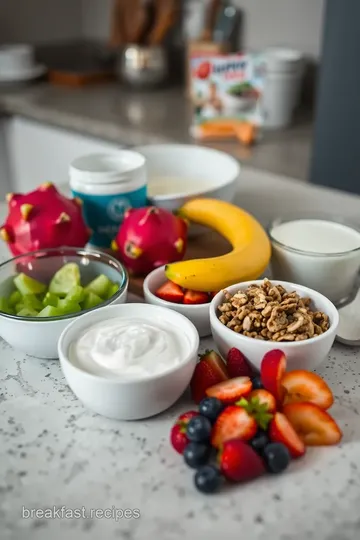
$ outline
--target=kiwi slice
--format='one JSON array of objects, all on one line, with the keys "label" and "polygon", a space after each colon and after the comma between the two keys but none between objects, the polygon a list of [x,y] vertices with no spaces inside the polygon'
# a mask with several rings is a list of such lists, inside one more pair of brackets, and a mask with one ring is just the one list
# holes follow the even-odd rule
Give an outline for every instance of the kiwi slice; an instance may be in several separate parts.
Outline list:
[{"label": "kiwi slice", "polygon": [[78,304],[82,302],[84,300],[85,296],[85,291],[83,287],[79,285],[74,285],[68,293],[65,298],[69,303],[74,303]]},{"label": "kiwi slice", "polygon": [[48,317],[52,317],[61,316],[62,314],[58,308],[50,305],[48,305],[42,309],[37,315],[39,317],[44,317],[42,318]]},{"label": "kiwi slice", "polygon": [[21,293],[17,290],[16,290],[11,293],[11,294],[8,301],[10,307],[14,307],[20,302],[21,302],[22,297]]},{"label": "kiwi slice", "polygon": [[58,303],[57,308],[61,315],[65,315],[74,313],[82,311],[81,310],[81,308],[79,304],[68,300],[67,298],[63,299],[59,299]]},{"label": "kiwi slice", "polygon": [[9,303],[8,299],[4,297],[0,297],[0,311],[1,311],[8,314],[12,314],[16,313],[14,311],[9,304]]},{"label": "kiwi slice", "polygon": [[107,294],[109,289],[113,284],[109,278],[103,274],[102,274],[98,276],[88,284],[85,289],[87,293],[91,291],[101,298],[105,299],[107,298]]},{"label": "kiwi slice", "polygon": [[49,292],[61,296],[66,296],[71,290],[75,286],[80,284],[81,279],[79,266],[74,263],[68,263],[58,270],[53,277],[50,283],[49,288]]},{"label": "kiwi slice", "polygon": [[86,310],[91,309],[102,303],[104,300],[99,296],[95,293],[91,291],[89,291],[86,296],[85,300],[82,304],[83,309]]},{"label": "kiwi slice", "polygon": [[117,293],[120,287],[118,283],[112,283],[107,292],[106,298],[109,299]]},{"label": "kiwi slice", "polygon": [[38,294],[42,293],[46,291],[46,285],[38,281],[23,273],[19,273],[14,279],[14,284],[20,293],[24,296],[30,294]]},{"label": "kiwi slice", "polygon": [[38,316],[38,312],[35,310],[25,307],[23,307],[18,313],[17,311],[17,316],[26,317],[34,317]]},{"label": "kiwi slice", "polygon": [[42,302],[44,307],[49,306],[57,307],[59,299],[59,297],[53,293],[49,292],[47,292]]}]

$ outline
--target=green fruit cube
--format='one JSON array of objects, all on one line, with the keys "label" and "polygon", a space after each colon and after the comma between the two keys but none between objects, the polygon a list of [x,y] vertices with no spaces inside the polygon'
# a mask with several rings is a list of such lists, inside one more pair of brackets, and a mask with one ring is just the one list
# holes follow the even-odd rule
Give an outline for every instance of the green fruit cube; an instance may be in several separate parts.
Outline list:
[{"label": "green fruit cube", "polygon": [[91,291],[89,291],[86,296],[85,300],[82,304],[83,309],[86,310],[91,309],[102,303],[103,303],[104,300],[98,296],[98,295]]},{"label": "green fruit cube", "polygon": [[20,311],[16,313],[18,315],[16,316],[27,317],[34,317],[38,316],[38,312],[35,310],[25,307],[23,307]]},{"label": "green fruit cube", "polygon": [[49,287],[49,292],[65,297],[71,290],[75,286],[80,284],[81,279],[79,266],[74,263],[68,263],[56,272],[51,281]]},{"label": "green fruit cube", "polygon": [[50,305],[48,305],[42,309],[38,314],[39,315],[36,316],[45,318],[46,317],[52,317],[61,316],[62,314],[58,308]]},{"label": "green fruit cube", "polygon": [[57,309],[60,311],[61,315],[65,315],[74,313],[82,311],[81,310],[81,308],[79,304],[74,302],[69,302],[67,298],[63,299],[59,299]]},{"label": "green fruit cube", "polygon": [[109,289],[112,284],[112,283],[108,277],[103,274],[101,274],[88,284],[85,288],[86,292],[91,292],[90,291],[94,293],[98,296],[104,299],[107,298],[107,294]]},{"label": "green fruit cube", "polygon": [[82,302],[84,300],[85,296],[85,292],[84,288],[79,285],[75,285],[68,293],[65,298],[69,303],[74,303],[78,304]]},{"label": "green fruit cube", "polygon": [[9,306],[11,307],[15,307],[17,303],[21,302],[22,295],[21,294],[18,290],[16,290],[12,292],[9,298]]},{"label": "green fruit cube", "polygon": [[22,299],[23,306],[33,310],[40,311],[43,309],[43,305],[41,301],[33,294],[27,294],[29,295],[24,295]]},{"label": "green fruit cube", "polygon": [[4,297],[0,297],[0,312],[3,312],[9,314],[14,314],[14,310],[10,307],[8,299]]},{"label": "green fruit cube", "polygon": [[14,284],[18,290],[22,295],[35,294],[39,294],[45,292],[46,288],[46,285],[30,277],[23,273],[19,273],[14,279]]},{"label": "green fruit cube", "polygon": [[107,299],[109,299],[117,293],[120,287],[118,283],[112,283],[109,288],[107,292],[106,300]]},{"label": "green fruit cube", "polygon": [[53,293],[49,292],[47,292],[43,300],[43,306],[50,306],[57,307],[59,299],[59,297]]}]

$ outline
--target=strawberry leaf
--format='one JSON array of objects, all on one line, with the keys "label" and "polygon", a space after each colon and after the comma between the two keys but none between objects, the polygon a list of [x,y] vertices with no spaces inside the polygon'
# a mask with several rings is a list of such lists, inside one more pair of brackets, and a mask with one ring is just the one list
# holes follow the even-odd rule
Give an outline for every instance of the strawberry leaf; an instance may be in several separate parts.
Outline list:
[{"label": "strawberry leaf", "polygon": [[272,420],[273,416],[272,414],[268,412],[268,405],[265,403],[260,403],[259,397],[254,397],[249,400],[242,398],[235,404],[240,407],[246,410],[248,414],[254,418],[260,428],[264,430],[267,430],[270,421]]}]

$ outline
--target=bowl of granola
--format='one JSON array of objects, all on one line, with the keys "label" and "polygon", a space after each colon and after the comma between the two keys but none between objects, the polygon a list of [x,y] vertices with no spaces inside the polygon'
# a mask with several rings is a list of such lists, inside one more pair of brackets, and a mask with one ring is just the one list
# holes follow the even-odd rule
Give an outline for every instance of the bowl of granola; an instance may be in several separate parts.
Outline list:
[{"label": "bowl of granola", "polygon": [[213,299],[210,306],[210,319],[212,335],[220,353],[226,357],[230,348],[236,347],[245,355],[254,368],[259,369],[264,354],[273,349],[280,349],[288,356],[288,370],[299,369],[314,370],[327,356],[334,342],[339,321],[338,311],[332,302],[315,290],[288,282],[264,279],[236,284],[217,294]]}]

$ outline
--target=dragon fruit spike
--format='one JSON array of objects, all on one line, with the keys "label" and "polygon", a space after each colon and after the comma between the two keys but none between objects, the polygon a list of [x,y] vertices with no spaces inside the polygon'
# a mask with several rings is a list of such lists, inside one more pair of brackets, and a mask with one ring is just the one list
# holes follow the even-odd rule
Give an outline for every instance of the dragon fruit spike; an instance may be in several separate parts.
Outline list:
[{"label": "dragon fruit spike", "polygon": [[83,202],[81,198],[77,197],[74,197],[73,200],[77,205],[82,206],[83,206]]},{"label": "dragon fruit spike", "polygon": [[111,243],[111,247],[112,251],[116,251],[115,252],[119,250],[116,240],[113,240]]},{"label": "dragon fruit spike", "polygon": [[176,240],[175,245],[176,250],[180,253],[182,253],[184,249],[184,240],[182,238],[178,238],[180,239]]},{"label": "dragon fruit spike", "polygon": [[70,222],[71,220],[70,216],[67,213],[63,212],[62,212],[56,221],[56,224],[67,222]]},{"label": "dragon fruit spike", "polygon": [[57,190],[55,185],[47,183],[32,191],[24,194],[13,194],[9,199],[8,213],[7,218],[2,228],[0,226],[0,238],[6,241],[11,253],[16,256],[39,249],[56,248],[63,246],[74,247],[84,247],[89,241],[91,234],[84,220],[81,206],[65,196]]},{"label": "dragon fruit spike", "polygon": [[53,183],[49,182],[46,182],[44,183],[39,186],[39,190],[46,190],[52,187],[54,187]]},{"label": "dragon fruit spike", "polygon": [[10,203],[14,196],[14,193],[7,193],[5,199],[6,197],[6,201],[9,203]]},{"label": "dragon fruit spike", "polygon": [[11,239],[10,235],[8,231],[5,227],[2,227],[0,230],[0,236],[2,239],[4,241],[8,243]]},{"label": "dragon fruit spike", "polygon": [[20,210],[22,216],[25,221],[29,221],[29,217],[34,207],[33,205],[24,203],[26,204],[24,204],[21,205]]}]

